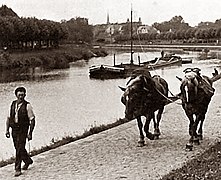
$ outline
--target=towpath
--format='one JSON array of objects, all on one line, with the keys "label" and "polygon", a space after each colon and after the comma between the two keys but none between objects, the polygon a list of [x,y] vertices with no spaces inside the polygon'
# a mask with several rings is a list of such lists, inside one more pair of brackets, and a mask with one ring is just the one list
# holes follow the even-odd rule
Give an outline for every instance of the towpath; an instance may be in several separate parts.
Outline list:
[{"label": "towpath", "polygon": [[185,150],[185,145],[189,138],[188,133],[188,121],[180,105],[174,103],[166,106],[161,125],[161,130],[162,134],[159,140],[151,141],[146,139],[146,145],[143,147],[137,147],[138,135],[138,128],[135,120],[130,122],[108,130],[60,147],[38,155],[33,157],[34,163],[27,171],[22,171],[22,175],[18,177],[14,177],[14,164],[8,165],[4,167],[0,168],[0,179],[9,180],[17,179],[22,180],[108,180],[119,180],[123,179],[134,180],[155,180],[160,178],[174,169],[180,167],[187,161],[193,158],[201,153],[216,141],[220,141],[221,133],[221,85],[220,81],[215,83],[216,92],[211,102],[204,126],[204,139],[200,145],[194,147],[193,151],[189,152]]}]

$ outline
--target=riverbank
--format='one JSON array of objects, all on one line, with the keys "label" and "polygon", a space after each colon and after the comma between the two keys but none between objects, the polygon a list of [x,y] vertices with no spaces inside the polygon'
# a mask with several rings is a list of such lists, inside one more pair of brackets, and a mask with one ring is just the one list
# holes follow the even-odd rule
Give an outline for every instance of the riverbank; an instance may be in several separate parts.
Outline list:
[{"label": "riverbank", "polygon": [[[87,137],[101,132],[118,126],[127,122],[129,121],[126,119],[119,119],[115,122],[110,124],[93,127],[86,131],[81,135],[73,136],[75,137],[70,136],[64,137],[60,140],[52,142],[52,144],[41,147],[40,149],[36,149],[30,152],[29,152],[31,157],[35,156],[42,153],[59,147],[76,141]],[[15,159],[15,157],[11,157],[10,159],[0,161],[0,167],[6,166],[6,165],[14,163]]]},{"label": "riverbank", "polygon": [[[197,44],[146,44],[134,43],[132,48],[138,50],[142,48],[142,49],[147,50],[162,50],[169,49],[187,51],[194,51],[201,52],[205,50],[205,49],[210,50],[215,50],[220,51],[221,49],[221,45],[217,45]],[[130,43],[126,44],[107,44],[103,47],[107,48],[130,49],[131,47]]]},{"label": "riverbank", "polygon": [[[65,44],[67,45],[62,45],[58,48],[54,48],[36,49],[25,51],[27,50],[9,50],[0,52],[0,68],[5,69],[14,69],[24,67],[39,67],[39,66],[50,69],[59,69],[68,68],[70,63],[81,59],[88,60],[93,57],[103,57],[108,55],[107,51],[111,49],[128,51],[131,49],[130,45],[124,44],[102,44],[103,47],[99,46],[80,45],[70,44]],[[221,54],[215,52],[215,55],[213,51],[221,51],[221,46],[215,45],[184,45],[162,44],[148,44],[140,45],[134,44],[132,48],[136,51],[162,51],[162,50],[179,54],[185,51],[197,51],[202,52],[206,49],[212,52],[212,56],[214,56],[219,59],[221,59]],[[209,51],[207,56],[211,56]]]},{"label": "riverbank", "polygon": [[70,45],[63,45],[58,48],[54,48],[48,49],[49,48],[41,49],[35,49],[27,51],[17,50],[9,50],[1,52],[0,57],[0,67],[4,69],[12,69],[24,67],[39,67],[39,66],[50,69],[60,69],[67,68],[69,67],[69,63],[72,62],[83,59],[87,60],[93,57],[103,57],[107,55],[107,52],[103,49],[99,47],[100,48],[94,48],[90,46],[84,45],[74,45],[68,44]]},{"label": "riverbank", "polygon": [[[195,45],[191,44],[190,44],[134,44],[133,47],[133,51],[138,52],[154,52],[156,51],[161,52],[162,50],[167,53],[184,54],[191,52],[195,52],[199,53],[199,57],[198,58],[199,60],[214,59],[221,59],[221,46],[219,45],[196,44]],[[128,53],[131,49],[131,45],[129,44],[107,44],[103,46],[105,50],[106,49],[109,50],[113,49],[117,51],[128,51]]]},{"label": "riverbank", "polygon": [[[118,179],[139,180],[143,179],[148,180],[158,180],[173,170],[181,167],[187,162],[189,162],[203,153],[217,141],[221,134],[219,130],[221,126],[221,122],[219,121],[221,108],[218,103],[221,99],[220,85],[217,82],[216,87],[217,90],[209,109],[205,123],[204,134],[204,139],[199,146],[194,146],[193,151],[185,151],[185,145],[189,138],[188,131],[188,122],[181,106],[174,104],[166,105],[161,124],[161,135],[159,140],[151,141],[147,139],[145,147],[138,147],[137,144],[139,137],[136,121],[132,121],[91,136],[57,148],[38,155],[33,157],[34,162],[28,171],[23,171],[19,179],[32,180],[46,179],[73,180],[71,179],[82,180],[92,179],[101,180],[114,180]],[[10,180],[14,179],[14,165],[10,165],[0,168],[0,179]]]}]

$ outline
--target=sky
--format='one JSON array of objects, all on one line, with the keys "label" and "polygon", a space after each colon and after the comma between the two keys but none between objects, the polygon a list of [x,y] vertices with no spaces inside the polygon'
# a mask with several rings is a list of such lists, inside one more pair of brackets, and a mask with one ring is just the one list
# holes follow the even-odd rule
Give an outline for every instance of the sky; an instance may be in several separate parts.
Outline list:
[{"label": "sky", "polygon": [[195,26],[199,23],[208,21],[213,22],[218,19],[221,19],[221,1],[219,0],[0,0],[0,5],[6,5],[10,8],[21,17],[35,17],[39,19],[44,19],[56,21],[60,22],[62,20],[69,20],[77,17],[88,18],[90,24],[94,25],[97,24],[103,24],[107,22],[107,14],[109,14],[109,19],[111,23],[117,23],[125,22],[130,16],[131,6],[133,10],[133,20],[137,22],[140,16],[142,23],[147,25],[151,25],[156,22],[160,23],[171,20],[172,17],[177,16],[182,16],[185,22],[191,26]]}]

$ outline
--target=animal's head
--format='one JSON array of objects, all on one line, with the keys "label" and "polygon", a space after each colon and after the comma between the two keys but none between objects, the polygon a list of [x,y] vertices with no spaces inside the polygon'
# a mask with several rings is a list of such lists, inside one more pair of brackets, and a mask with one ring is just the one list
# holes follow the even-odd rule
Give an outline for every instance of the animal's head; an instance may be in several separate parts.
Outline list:
[{"label": "animal's head", "polygon": [[200,72],[200,69],[198,68],[189,68],[184,70],[185,76],[183,79],[178,77],[177,77],[181,82],[181,87],[180,85],[181,93],[181,98],[183,102],[183,103],[188,102],[193,102],[199,97],[205,96],[204,97],[209,99],[214,95],[215,89],[212,87],[213,83],[214,82],[221,78],[221,73],[220,75],[216,69],[215,70],[214,74],[213,72],[213,77],[211,78],[208,77],[203,75],[201,76],[199,72]]},{"label": "animal's head", "polygon": [[196,98],[198,91],[199,82],[201,77],[200,76],[200,71],[202,71],[198,68],[188,68],[183,71],[185,74],[184,78],[182,80],[180,90],[181,88],[181,92],[183,95],[183,100],[188,102],[192,101]]},{"label": "animal's head", "polygon": [[139,75],[141,76],[133,77],[128,81],[127,86],[126,88],[122,88],[120,87],[124,92],[121,98],[121,102],[125,105],[125,117],[128,119],[133,119],[137,117],[142,115],[144,104],[145,99],[150,91],[151,93],[151,88],[149,88],[150,84],[152,83],[151,78],[151,76],[145,76]]}]

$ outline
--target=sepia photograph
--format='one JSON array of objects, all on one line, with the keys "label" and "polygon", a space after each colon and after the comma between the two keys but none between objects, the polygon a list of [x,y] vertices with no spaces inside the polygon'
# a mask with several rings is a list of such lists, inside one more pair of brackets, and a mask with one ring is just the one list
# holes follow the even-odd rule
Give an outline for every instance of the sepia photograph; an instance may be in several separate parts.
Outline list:
[{"label": "sepia photograph", "polygon": [[49,0],[45,1],[29,0],[1,0],[0,5],[0,98],[0,133],[0,179],[9,180],[17,179],[26,180],[158,180],[218,180],[221,176],[221,42],[221,2],[217,0],[117,0]]}]

